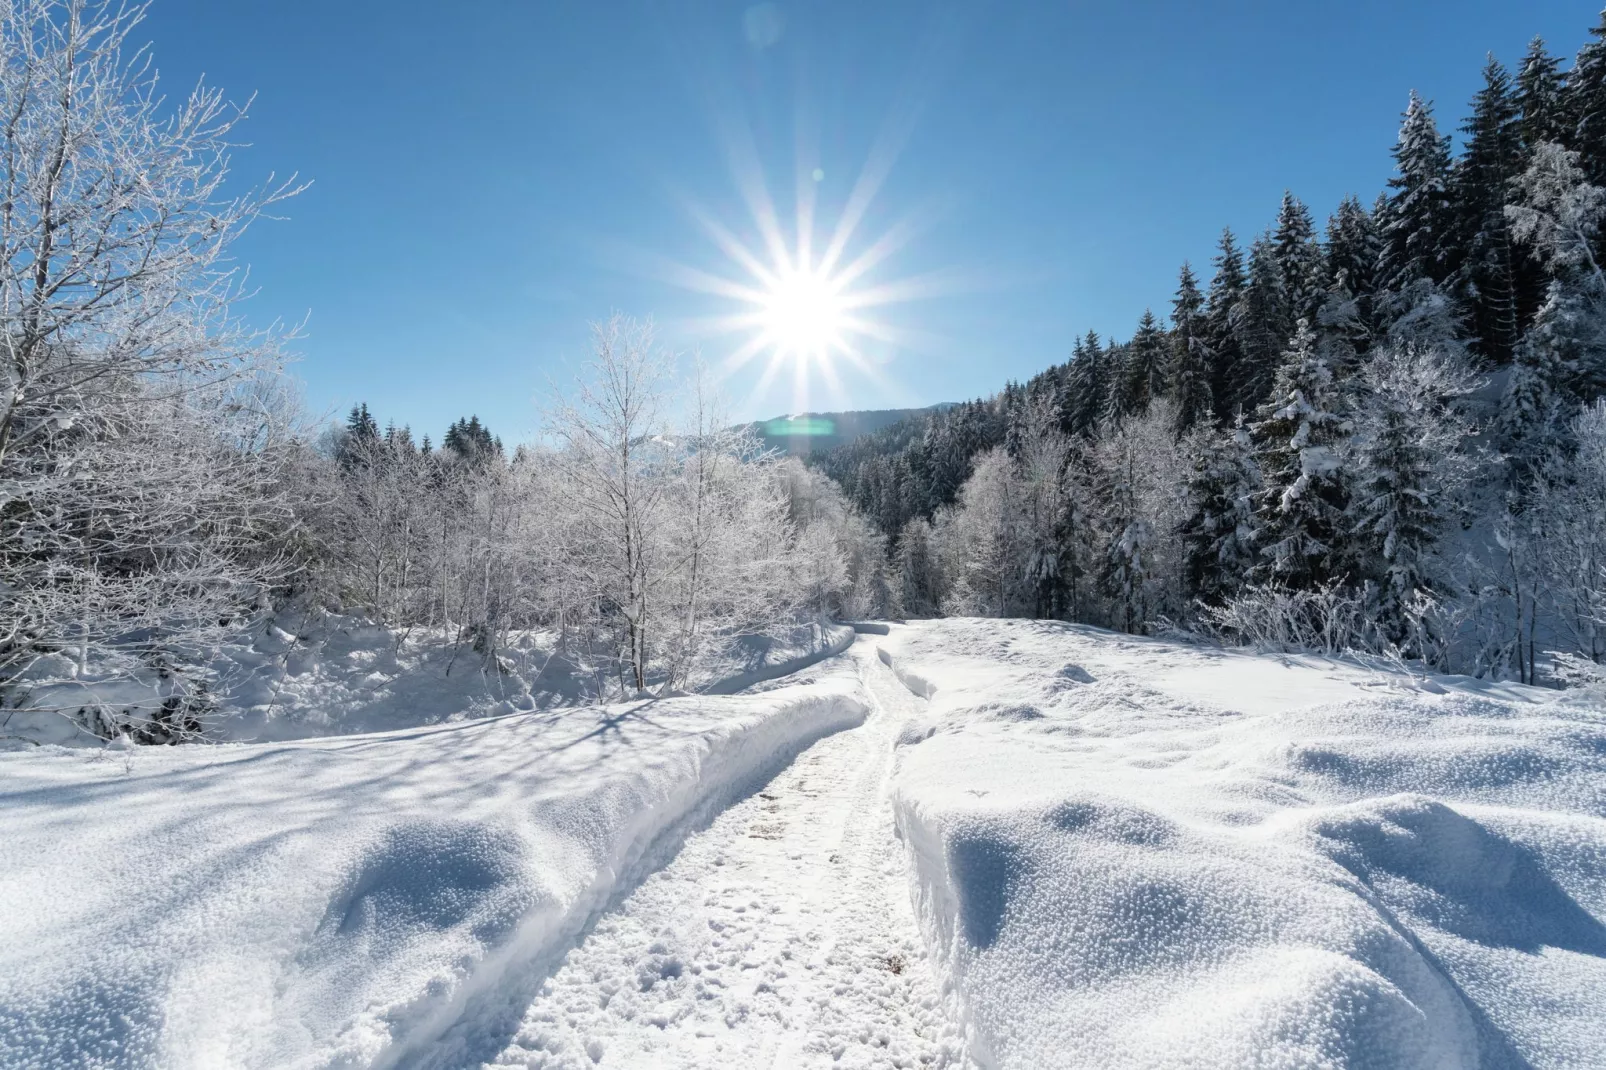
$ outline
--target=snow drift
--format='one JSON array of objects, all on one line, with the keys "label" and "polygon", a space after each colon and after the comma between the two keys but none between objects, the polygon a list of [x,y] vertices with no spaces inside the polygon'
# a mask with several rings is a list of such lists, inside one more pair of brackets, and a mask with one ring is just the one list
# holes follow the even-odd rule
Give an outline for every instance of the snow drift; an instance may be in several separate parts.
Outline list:
[{"label": "snow drift", "polygon": [[1606,1040],[1606,720],[1599,708],[1565,702],[1554,692],[1447,677],[1420,678],[1352,663],[1207,650],[1050,623],[956,620],[894,629],[881,652],[912,691],[932,697],[927,723],[903,733],[894,798],[900,829],[914,854],[922,924],[959,989],[972,1049],[984,1064],[1004,1067],[1243,1066],[1556,1067],[1601,1065]]},{"label": "snow drift", "polygon": [[489,1058],[505,1043],[541,974],[596,914],[673,849],[685,831],[777,769],[818,736],[861,722],[867,710],[852,668],[830,663],[807,684],[731,698],[683,698],[516,714],[389,733],[270,744],[90,751],[46,748],[0,754],[0,902],[0,1067],[214,1067],[461,1066]]}]

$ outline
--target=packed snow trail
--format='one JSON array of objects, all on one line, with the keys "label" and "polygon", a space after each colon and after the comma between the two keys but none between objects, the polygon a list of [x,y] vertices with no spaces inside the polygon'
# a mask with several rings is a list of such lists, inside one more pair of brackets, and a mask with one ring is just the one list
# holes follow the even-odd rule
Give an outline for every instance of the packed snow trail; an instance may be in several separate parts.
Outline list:
[{"label": "packed snow trail", "polygon": [[549,1068],[608,1067],[968,1067],[952,1003],[926,954],[913,913],[907,851],[895,836],[888,789],[898,731],[926,705],[897,682],[866,641],[850,652],[874,701],[866,724],[818,741],[756,794],[721,813],[708,828],[691,836],[671,863],[645,880],[616,910],[604,916],[543,986],[498,1065]]}]

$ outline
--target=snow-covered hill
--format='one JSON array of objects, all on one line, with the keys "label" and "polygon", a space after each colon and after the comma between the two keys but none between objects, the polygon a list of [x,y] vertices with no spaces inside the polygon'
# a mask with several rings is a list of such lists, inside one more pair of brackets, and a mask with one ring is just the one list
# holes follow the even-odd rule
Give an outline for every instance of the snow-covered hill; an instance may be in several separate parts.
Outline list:
[{"label": "snow-covered hill", "polygon": [[1346,662],[1215,650],[1043,622],[952,620],[893,626],[839,657],[740,695],[519,712],[366,735],[175,748],[33,748],[0,754],[0,1067],[545,1067],[1593,1067],[1606,1056],[1606,713],[1565,694]]}]

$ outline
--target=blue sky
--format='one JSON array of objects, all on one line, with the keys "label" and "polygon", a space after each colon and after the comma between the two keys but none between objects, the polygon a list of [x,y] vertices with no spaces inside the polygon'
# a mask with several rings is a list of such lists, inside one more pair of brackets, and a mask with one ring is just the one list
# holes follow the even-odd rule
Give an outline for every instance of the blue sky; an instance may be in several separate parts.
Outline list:
[{"label": "blue sky", "polygon": [[799,188],[811,190],[822,244],[865,175],[883,174],[843,259],[892,234],[907,238],[856,285],[913,290],[915,299],[872,310],[885,335],[859,347],[870,371],[837,360],[839,390],[811,370],[802,395],[790,369],[760,388],[764,356],[731,370],[723,385],[737,416],[759,418],[801,409],[913,406],[986,394],[1066,357],[1074,337],[1089,329],[1125,336],[1146,306],[1167,307],[1179,263],[1190,258],[1204,277],[1222,225],[1251,236],[1269,221],[1286,186],[1323,217],[1349,191],[1369,202],[1390,175],[1388,151],[1410,88],[1436,101],[1443,129],[1459,124],[1488,50],[1513,66],[1535,32],[1569,56],[1597,20],[1599,0],[1422,0],[1412,3],[937,3],[908,0],[770,3],[467,1],[446,5],[404,0],[156,0],[145,28],[171,93],[202,74],[237,98],[258,94],[235,169],[241,182],[296,170],[315,183],[285,214],[251,232],[238,249],[260,291],[247,311],[252,322],[310,317],[297,368],[312,409],[339,413],[354,402],[436,438],[453,418],[475,412],[511,442],[534,429],[541,399],[585,357],[588,323],[616,310],[657,320],[662,342],[719,368],[749,336],[713,333],[708,322],[739,306],[685,285],[691,270],[740,280],[745,274],[710,235],[709,220],[761,251],[760,229],[742,191],[765,187],[789,237]]}]

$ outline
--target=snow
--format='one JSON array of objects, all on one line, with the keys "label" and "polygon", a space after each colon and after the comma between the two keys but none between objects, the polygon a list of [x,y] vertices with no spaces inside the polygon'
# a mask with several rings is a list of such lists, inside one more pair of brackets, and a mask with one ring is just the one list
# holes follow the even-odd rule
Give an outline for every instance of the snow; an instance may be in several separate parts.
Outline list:
[{"label": "snow", "polygon": [[[428,654],[362,634],[328,640],[314,661],[276,685],[295,694],[290,731],[341,731],[361,712],[434,723],[364,734],[184,747],[39,746],[0,752],[0,1068],[653,1067],[1591,1067],[1606,1046],[1606,714],[1597,698],[1416,672],[1381,661],[1258,655],[1042,621],[949,620],[861,625],[852,649],[777,679],[777,648],[748,653],[744,693],[502,712],[429,690]],[[802,643],[796,665],[850,642],[846,627]],[[388,705],[363,706],[362,679],[387,676]],[[398,678],[383,651],[427,660]]]},{"label": "snow", "polygon": [[[555,632],[516,632],[491,665],[450,630],[419,628],[396,631],[347,615],[286,613],[242,631],[206,652],[202,677],[210,682],[217,709],[204,717],[207,738],[215,741],[266,742],[387,731],[566,705],[594,704],[597,679],[572,658],[558,653]],[[151,669],[131,678],[84,671],[69,657],[49,655],[39,658],[20,681],[26,690],[25,709],[0,717],[0,745],[22,743],[99,746],[102,741],[53,710],[103,705],[136,724],[148,718],[129,713],[156,709],[173,690],[173,680]],[[768,635],[738,635],[696,672],[687,690],[726,695],[792,673],[848,648],[855,635],[849,626],[806,620]]]},{"label": "snow", "polygon": [[459,1066],[493,1056],[509,1037],[533,986],[593,918],[670,855],[686,832],[772,774],[815,739],[860,722],[868,711],[851,667],[822,667],[809,684],[726,698],[682,698],[515,714],[394,732],[282,743],[88,751],[46,747],[0,754],[0,805],[7,817],[0,858],[0,1058],[3,1067],[213,1067]]},{"label": "snow", "polygon": [[1002,1067],[1121,1066],[1590,1066],[1606,1051],[1606,810],[1606,719],[1598,708],[1560,702],[1555,693],[1313,658],[1275,658],[1203,649],[1046,622],[955,620],[893,629],[882,655],[913,691],[933,697],[923,725],[902,735],[893,795],[898,824],[914,855],[919,915],[930,946],[955,986],[970,1049],[981,1065]]},{"label": "snow", "polygon": [[864,726],[820,740],[752,797],[732,807],[688,840],[673,862],[650,877],[569,954],[529,1007],[518,1034],[496,1065],[550,1070],[604,1065],[663,1068],[740,1067],[966,1067],[952,1001],[925,950],[912,908],[906,853],[896,841],[887,793],[897,732],[921,706],[862,645],[856,650],[872,699],[872,713]]}]

